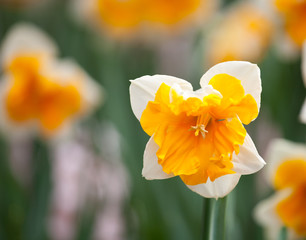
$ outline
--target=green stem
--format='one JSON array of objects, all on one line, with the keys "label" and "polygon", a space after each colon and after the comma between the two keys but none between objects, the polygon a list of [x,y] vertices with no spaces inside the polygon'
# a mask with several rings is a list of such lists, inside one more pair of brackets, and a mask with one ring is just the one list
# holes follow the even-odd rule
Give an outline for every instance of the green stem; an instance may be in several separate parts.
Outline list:
[{"label": "green stem", "polygon": [[287,240],[287,228],[286,227],[282,227],[280,231],[278,236],[278,240]]},{"label": "green stem", "polygon": [[211,199],[204,199],[204,211],[203,213],[204,215],[203,220],[204,218],[203,231],[203,240],[224,240],[225,238],[225,220],[226,206],[227,198],[225,197],[217,200]]},{"label": "green stem", "polygon": [[203,240],[208,240],[209,238],[210,222],[211,212],[211,208],[212,202],[213,200],[208,198],[204,198],[203,201],[203,228],[202,232]]}]

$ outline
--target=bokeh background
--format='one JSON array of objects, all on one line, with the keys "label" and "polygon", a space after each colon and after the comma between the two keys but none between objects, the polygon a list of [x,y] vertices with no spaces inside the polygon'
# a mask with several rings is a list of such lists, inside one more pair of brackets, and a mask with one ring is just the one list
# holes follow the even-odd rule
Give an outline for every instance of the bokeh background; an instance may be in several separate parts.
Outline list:
[{"label": "bokeh background", "polygon": [[[120,239],[200,239],[202,235],[202,216],[203,198],[190,190],[177,178],[160,181],[147,181],[141,176],[143,154],[148,137],[142,130],[130,107],[129,94],[129,80],[145,75],[168,74],[191,81],[195,89],[199,88],[199,80],[204,72],[217,62],[228,60],[247,60],[258,64],[261,70],[263,92],[261,110],[258,118],[247,127],[261,155],[265,157],[266,148],[272,138],[281,137],[298,142],[305,142],[306,126],[299,122],[299,114],[305,95],[301,69],[301,46],[290,46],[286,39],[280,14],[273,10],[273,1],[267,7],[258,2],[259,12],[267,18],[256,23],[246,11],[238,16],[239,1],[222,0],[208,11],[200,12],[197,21],[189,21],[177,27],[174,23],[163,27],[148,24],[122,31],[94,20],[80,15],[73,0],[46,0],[40,1],[0,0],[0,45],[11,27],[20,22],[32,23],[46,33],[58,45],[61,58],[73,58],[104,90],[104,102],[92,113],[77,123],[73,135],[67,140],[54,143],[40,136],[30,136],[16,139],[10,138],[3,132],[0,137],[0,239],[52,240],[87,239],[115,240]],[[272,193],[264,179],[264,172],[243,177],[228,199],[229,208],[226,221],[227,239],[263,239],[263,231],[253,220],[253,208],[258,201]],[[238,19],[223,20],[228,12]],[[247,30],[241,30],[245,24]],[[176,3],[172,1],[173,9]]]}]

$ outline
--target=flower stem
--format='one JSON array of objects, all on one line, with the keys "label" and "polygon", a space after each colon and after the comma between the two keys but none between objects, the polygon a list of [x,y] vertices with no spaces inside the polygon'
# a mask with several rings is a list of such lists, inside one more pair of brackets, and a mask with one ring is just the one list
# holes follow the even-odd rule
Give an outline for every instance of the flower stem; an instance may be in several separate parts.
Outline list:
[{"label": "flower stem", "polygon": [[287,228],[286,227],[282,227],[280,231],[278,236],[278,240],[287,240]]},{"label": "flower stem", "polygon": [[212,208],[211,207],[213,199],[205,198],[203,200],[203,230],[202,232],[203,240],[207,240],[209,239],[210,225],[211,212]]},{"label": "flower stem", "polygon": [[225,238],[225,220],[226,206],[227,198],[225,197],[217,200],[211,199],[204,199],[204,218],[203,240],[224,240]]}]

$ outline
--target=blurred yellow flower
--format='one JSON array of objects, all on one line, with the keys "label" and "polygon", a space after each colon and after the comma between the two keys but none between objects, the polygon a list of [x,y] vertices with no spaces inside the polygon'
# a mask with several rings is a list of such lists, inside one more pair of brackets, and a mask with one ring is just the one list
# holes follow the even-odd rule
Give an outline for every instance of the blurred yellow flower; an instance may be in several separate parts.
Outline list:
[{"label": "blurred yellow flower", "polygon": [[1,66],[3,74],[1,77],[1,96],[2,100],[1,111],[3,112],[1,122],[14,128],[23,127],[40,128],[44,135],[53,135],[72,119],[89,111],[92,107],[97,105],[101,97],[100,87],[96,84],[75,63],[70,60],[62,60],[60,61],[56,59],[56,48],[51,41],[41,31],[30,25],[24,24],[19,24],[10,31],[5,39],[1,49]]},{"label": "blurred yellow flower", "polygon": [[276,7],[280,14],[283,18],[284,22],[284,27],[286,31],[290,37],[297,46],[302,47],[304,40],[305,42],[306,36],[306,1],[304,0],[273,0]]},{"label": "blurred yellow flower", "polygon": [[31,56],[17,56],[11,63],[7,70],[12,77],[12,86],[8,91],[5,101],[5,105],[9,116],[13,121],[22,122],[32,119],[38,119],[45,130],[52,131],[59,127],[66,118],[77,113],[80,109],[81,97],[77,87],[70,83],[63,85],[56,82],[61,79],[48,79],[48,76],[45,76],[40,73],[41,62],[39,57]]},{"label": "blurred yellow flower", "polygon": [[134,114],[140,121],[142,127],[147,134],[151,136],[144,154],[144,167],[142,173],[146,179],[162,179],[175,176],[179,176],[190,189],[205,197],[212,197],[216,198],[225,196],[234,188],[242,174],[251,174],[262,168],[265,163],[259,155],[251,139],[247,134],[243,124],[248,124],[256,118],[259,112],[261,87],[260,72],[256,65],[245,62],[226,62],[213,67],[202,77],[200,83],[202,88],[196,91],[192,90],[191,84],[184,80],[164,75],[146,76],[131,81],[130,91],[131,103]]},{"label": "blurred yellow flower", "polygon": [[255,216],[258,222],[267,228],[270,239],[276,239],[282,226],[284,226],[288,228],[290,239],[304,239],[306,236],[306,174],[306,146],[302,144],[298,144],[281,139],[276,139],[270,144],[268,151],[268,158],[269,163],[267,175],[269,181],[277,192],[274,195],[258,204],[255,209]]},{"label": "blurred yellow flower", "polygon": [[100,18],[108,24],[114,27],[132,27],[139,24],[143,21],[147,21],[158,22],[165,24],[173,24],[181,20],[194,12],[199,8],[201,1],[199,0],[181,0],[175,1],[171,0],[167,1],[159,0],[154,1],[152,0],[131,0],[127,1],[109,0],[101,0],[97,2]]},{"label": "blurred yellow flower", "polygon": [[207,47],[205,53],[209,65],[213,65],[220,62],[234,60],[242,60],[254,62],[259,62],[264,55],[271,42],[272,38],[273,26],[271,21],[265,13],[253,4],[244,2],[235,5],[221,16],[221,19],[209,34],[205,43]]},{"label": "blurred yellow flower", "polygon": [[[197,21],[202,23],[213,11],[217,5],[218,1],[206,0],[124,0],[90,0],[86,1],[80,0],[75,0],[74,5],[77,15],[87,21],[99,28],[103,28],[112,33],[120,35],[132,32],[142,27],[149,32],[155,27],[174,27],[192,21]],[[147,29],[149,26],[150,30]]]}]

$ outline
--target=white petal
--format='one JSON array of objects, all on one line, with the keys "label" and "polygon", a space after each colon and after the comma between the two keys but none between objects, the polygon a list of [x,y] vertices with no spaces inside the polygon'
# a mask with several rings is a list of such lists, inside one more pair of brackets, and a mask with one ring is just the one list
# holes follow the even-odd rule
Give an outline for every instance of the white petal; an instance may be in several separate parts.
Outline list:
[{"label": "white petal", "polygon": [[218,178],[215,181],[211,182],[209,178],[206,183],[190,186],[192,185],[186,185],[188,188],[204,197],[209,198],[218,198],[223,197],[230,193],[234,188],[237,184],[239,180],[241,175],[239,174],[229,174]]},{"label": "white petal", "polygon": [[172,174],[168,174],[163,171],[162,166],[158,163],[158,159],[156,155],[156,153],[159,148],[159,147],[155,142],[152,136],[148,142],[145,149],[144,156],[142,174],[147,180],[160,179],[165,179],[170,178],[175,176]]},{"label": "white petal", "polygon": [[306,124],[306,99],[305,97],[304,103],[303,103],[301,111],[299,117],[301,122]]},{"label": "white petal", "polygon": [[212,77],[216,76],[215,75],[224,73],[232,76],[240,80],[243,87],[245,91],[245,94],[251,94],[254,98],[256,102],[259,110],[260,106],[260,101],[261,97],[260,97],[262,89],[261,85],[260,70],[257,65],[249,62],[241,61],[232,61],[220,63],[214,66],[207,71],[202,77],[200,81],[200,84],[202,88],[208,84]]},{"label": "white petal", "polygon": [[266,163],[258,153],[256,148],[250,136],[247,134],[245,138],[244,142],[242,146],[240,146],[240,151],[238,155],[237,156],[234,152],[232,161],[234,165],[233,170],[239,174],[243,175],[250,174],[254,173],[260,170]]},{"label": "white petal", "polygon": [[32,25],[24,23],[19,23],[12,28],[8,33],[5,38],[1,47],[0,56],[0,63],[2,66],[11,61],[16,55],[25,54],[40,54],[42,57],[47,59],[55,56],[57,52],[57,48],[47,35],[36,27]]},{"label": "white petal", "polygon": [[292,191],[290,189],[287,189],[283,190],[276,193],[267,199],[262,201],[258,204],[256,206],[254,210],[254,217],[257,222],[264,227],[266,227],[268,238],[269,239],[277,239],[277,237],[283,224],[281,220],[277,214],[275,209],[277,204],[281,201],[289,196]]},{"label": "white petal", "polygon": [[134,113],[136,117],[140,120],[140,118],[149,101],[153,101],[155,97],[155,94],[162,83],[164,83],[170,86],[174,84],[178,84],[183,91],[192,91],[192,85],[188,82],[184,80],[170,76],[164,75],[155,75],[153,76],[144,76],[134,80],[131,80],[130,91],[130,96],[131,106]]},{"label": "white petal", "polygon": [[273,139],[275,140],[271,141],[268,147],[266,157],[268,163],[267,166],[267,173],[268,181],[271,183],[275,182],[274,181],[275,173],[278,168],[278,166],[284,162],[284,161],[288,161],[290,159],[305,159],[306,162],[306,145],[304,144],[300,144],[296,143],[283,139]]}]

